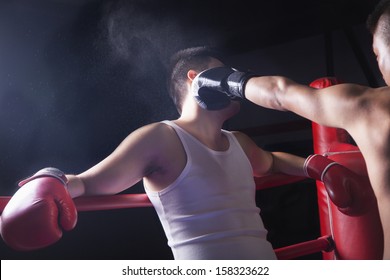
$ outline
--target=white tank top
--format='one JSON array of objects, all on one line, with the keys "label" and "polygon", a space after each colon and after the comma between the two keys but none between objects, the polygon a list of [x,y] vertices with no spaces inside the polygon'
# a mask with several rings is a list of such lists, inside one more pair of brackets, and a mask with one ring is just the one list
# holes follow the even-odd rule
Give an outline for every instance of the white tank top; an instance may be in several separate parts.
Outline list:
[{"label": "white tank top", "polygon": [[173,127],[181,141],[187,156],[186,166],[176,180],[162,191],[156,192],[150,190],[144,180],[145,190],[155,208],[163,227],[175,259],[276,259],[274,251],[271,245],[266,239],[267,232],[259,215],[260,211],[255,202],[255,195],[256,191],[252,168],[248,159],[234,135],[230,132],[222,130],[230,142],[228,150],[224,151],[216,151],[209,148],[183,129],[171,121],[162,122]]}]

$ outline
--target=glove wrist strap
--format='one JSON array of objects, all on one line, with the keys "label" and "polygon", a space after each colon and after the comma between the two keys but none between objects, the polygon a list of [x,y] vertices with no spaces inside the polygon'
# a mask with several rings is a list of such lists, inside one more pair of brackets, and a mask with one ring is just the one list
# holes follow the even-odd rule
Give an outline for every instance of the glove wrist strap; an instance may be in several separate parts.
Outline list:
[{"label": "glove wrist strap", "polygon": [[[332,160],[327,159],[322,156],[317,154],[313,154],[306,158],[303,167],[304,174],[308,177],[313,178],[322,182],[323,182],[325,176],[327,171],[334,165],[340,165],[339,163],[331,161]],[[317,158],[316,163],[317,168],[312,168],[312,167],[309,162],[313,160],[315,160],[315,158]]]},{"label": "glove wrist strap", "polygon": [[67,188],[68,180],[65,174],[65,173],[58,169],[53,167],[48,167],[43,169],[42,169],[37,172],[33,175],[19,182],[18,185],[20,187],[33,180],[37,178],[48,177],[52,177],[57,179]]}]

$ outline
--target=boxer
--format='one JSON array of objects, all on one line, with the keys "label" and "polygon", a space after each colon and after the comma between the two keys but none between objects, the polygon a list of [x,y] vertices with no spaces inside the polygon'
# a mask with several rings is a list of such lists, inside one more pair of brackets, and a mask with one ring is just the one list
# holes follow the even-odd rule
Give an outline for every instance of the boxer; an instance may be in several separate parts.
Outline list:
[{"label": "boxer", "polygon": [[[149,124],[134,131],[106,158],[80,175],[65,174],[55,169],[44,169],[21,183],[21,189],[14,195],[2,214],[0,231],[5,242],[15,249],[25,250],[47,246],[61,238],[61,229],[68,230],[75,226],[76,218],[71,198],[94,195],[109,195],[121,192],[142,180],[147,194],[157,212],[175,259],[276,259],[275,253],[267,238],[267,231],[259,214],[260,210],[255,203],[255,176],[277,173],[309,177],[328,182],[330,195],[341,210],[353,215],[356,208],[350,194],[350,186],[359,185],[359,177],[348,169],[321,156],[313,156],[308,159],[281,152],[271,152],[261,149],[245,134],[238,132],[230,132],[222,129],[223,123],[239,111],[240,102],[229,100],[223,109],[210,111],[200,107],[192,96],[191,86],[199,73],[206,69],[222,66],[221,61],[213,58],[213,52],[205,48],[191,48],[179,52],[173,57],[169,79],[171,96],[180,114],[179,119]],[[36,232],[43,238],[30,238],[31,234]],[[57,221],[57,216],[65,218],[65,225],[62,218]],[[37,211],[36,200],[40,204]]]},{"label": "boxer", "polygon": [[[222,109],[229,99],[244,98],[258,105],[268,108],[283,111],[290,111],[295,113],[322,125],[345,129],[352,137],[361,151],[367,165],[369,178],[376,197],[384,233],[384,259],[390,259],[390,115],[390,0],[384,0],[378,4],[367,20],[367,25],[373,36],[373,50],[377,58],[379,68],[387,85],[379,88],[372,88],[355,84],[342,84],[320,89],[314,89],[308,86],[297,83],[285,77],[277,76],[267,76],[257,77],[252,73],[242,73],[230,68],[222,67],[207,70],[199,74],[194,83],[193,94],[201,107],[211,110]],[[219,105],[209,104],[212,98],[203,96],[213,95],[215,92],[224,93],[225,97],[218,99]]]}]

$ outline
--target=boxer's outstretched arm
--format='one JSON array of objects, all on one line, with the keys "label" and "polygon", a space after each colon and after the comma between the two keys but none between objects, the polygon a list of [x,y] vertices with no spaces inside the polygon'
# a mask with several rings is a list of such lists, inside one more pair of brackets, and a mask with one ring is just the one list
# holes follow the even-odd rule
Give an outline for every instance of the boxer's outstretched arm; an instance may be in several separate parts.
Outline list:
[{"label": "boxer's outstretched arm", "polygon": [[131,133],[110,155],[94,166],[79,175],[67,175],[68,179],[68,190],[72,197],[76,197],[84,195],[100,195],[115,194],[125,190],[134,185],[154,169],[159,155],[159,149],[166,130],[161,124],[152,124],[140,128]]},{"label": "boxer's outstretched arm", "polygon": [[4,209],[0,219],[0,233],[3,239],[8,245],[17,250],[32,250],[48,246],[58,241],[62,236],[63,230],[70,230],[74,228],[77,222],[77,211],[72,198],[84,195],[96,195],[115,194],[132,186],[144,177],[149,176],[166,163],[161,157],[161,153],[168,146],[163,143],[169,143],[170,134],[164,124],[153,124],[141,128],[130,134],[111,155],[90,169],[79,175],[66,175],[61,171],[55,168],[46,168],[39,171],[19,183],[20,188],[12,197]]},{"label": "boxer's outstretched arm", "polygon": [[218,67],[206,70],[198,74],[193,81],[192,86],[192,94],[201,107],[207,110],[219,110],[229,105],[232,99],[242,98],[247,99],[258,105],[268,108],[284,111],[290,111],[315,122],[327,126],[342,128],[349,130],[356,124],[357,117],[361,120],[367,119],[367,114],[375,102],[373,98],[367,98],[371,93],[382,89],[374,89],[354,84],[340,84],[320,89],[316,89],[308,86],[297,83],[290,79],[280,76],[260,76],[252,73],[240,72],[234,69],[227,67]]},{"label": "boxer's outstretched arm", "polygon": [[358,85],[350,84],[344,84],[336,85],[322,89],[315,89],[305,85],[299,84],[287,78],[279,76],[265,76],[252,78],[247,82],[245,90],[245,97],[252,102],[263,107],[284,111],[291,111],[303,117],[323,125],[348,129],[350,124],[355,122],[357,117],[364,116],[366,110],[362,96],[365,92],[373,89]]},{"label": "boxer's outstretched arm", "polygon": [[247,156],[252,166],[254,176],[259,177],[272,174],[283,174],[310,178],[324,182],[325,187],[333,203],[344,213],[348,215],[360,215],[370,209],[371,205],[376,202],[374,196],[361,189],[366,182],[357,174],[340,164],[320,155],[312,155],[306,158],[283,152],[271,152],[265,151],[256,145],[247,135],[235,131],[235,135]]}]

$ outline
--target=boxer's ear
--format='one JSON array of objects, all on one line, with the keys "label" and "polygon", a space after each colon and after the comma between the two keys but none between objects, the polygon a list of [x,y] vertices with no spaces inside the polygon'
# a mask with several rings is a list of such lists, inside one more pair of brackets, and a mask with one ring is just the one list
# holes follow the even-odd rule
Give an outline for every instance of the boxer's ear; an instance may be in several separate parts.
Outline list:
[{"label": "boxer's ear", "polygon": [[191,82],[198,74],[195,70],[190,70],[187,72],[187,76],[189,80],[190,78]]}]

